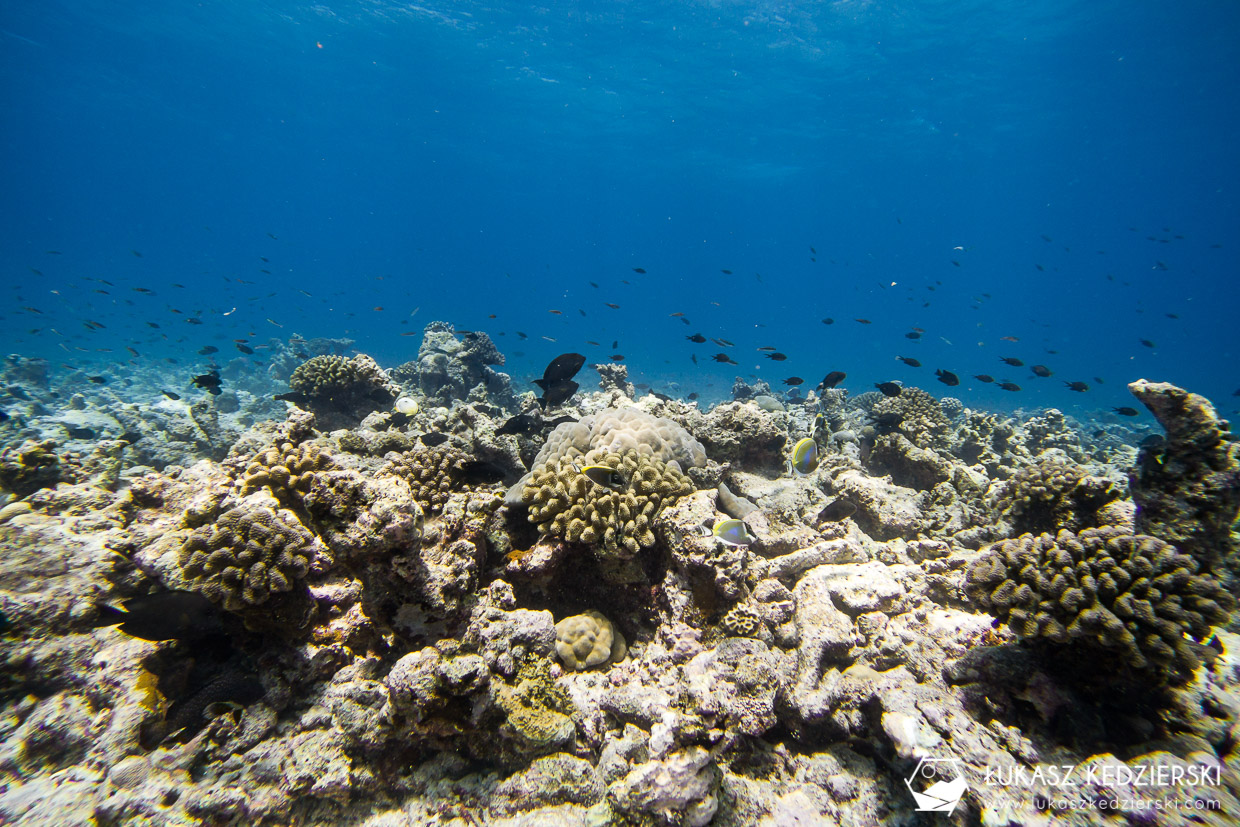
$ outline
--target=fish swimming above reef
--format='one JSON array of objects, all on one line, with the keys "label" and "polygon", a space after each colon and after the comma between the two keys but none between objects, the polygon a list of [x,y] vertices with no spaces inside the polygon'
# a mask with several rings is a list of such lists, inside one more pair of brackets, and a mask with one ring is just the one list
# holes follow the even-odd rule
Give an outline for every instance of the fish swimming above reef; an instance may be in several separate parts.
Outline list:
[{"label": "fish swimming above reef", "polygon": [[1011,382],[1002,382],[996,386],[1002,390],[1015,392],[1022,390],[1020,386]]},{"label": "fish swimming above reef", "polygon": [[922,334],[917,331],[911,331],[905,334],[905,338],[916,340],[921,338]]},{"label": "fish swimming above reef", "polygon": [[1065,385],[1070,390],[1077,392],[1085,392],[1089,390],[1089,385],[1082,381],[1066,381]]},{"label": "fish swimming above reef", "polygon": [[828,373],[820,383],[819,387],[827,389],[832,389],[839,385],[846,377],[845,373],[841,371],[833,371]]},{"label": "fish swimming above reef", "polygon": [[705,343],[707,340],[705,336],[699,333],[697,333],[690,336],[686,336],[686,339],[692,342],[697,343]]},{"label": "fish swimming above reef", "polygon": [[197,353],[200,355],[210,355],[218,352],[219,348],[210,345],[206,345],[198,350]]},{"label": "fish swimming above reef", "polygon": [[796,376],[784,378],[783,384],[790,386],[799,386],[804,382],[803,378]]},{"label": "fish swimming above reef", "polygon": [[937,379],[946,385],[951,386],[955,386],[959,385],[959,379],[957,375],[949,371],[941,369],[937,369],[935,373]]},{"label": "fish swimming above reef", "polygon": [[564,416],[549,420],[544,420],[535,413],[522,413],[509,418],[495,433],[500,434],[520,434],[531,435],[539,433],[545,429],[550,429],[565,422],[573,422],[578,421],[572,417]]},{"label": "fish swimming above reef", "polygon": [[1139,411],[1132,407],[1125,406],[1123,407],[1116,407],[1112,409],[1116,414],[1126,416],[1139,416]]},{"label": "fish swimming above reef", "polygon": [[800,440],[793,447],[789,463],[790,471],[802,476],[812,473],[817,467],[819,463],[818,447],[814,439],[806,437]]},{"label": "fish swimming above reef", "polygon": [[992,376],[985,374],[979,375],[974,375],[974,378],[982,382],[986,383],[990,383],[994,381],[994,379]]},{"label": "fish swimming above reef", "polygon": [[875,388],[879,390],[884,396],[891,397],[897,397],[901,395],[902,391],[902,387],[898,384],[894,382],[875,383]]},{"label": "fish swimming above reef", "polygon": [[577,391],[579,384],[571,380],[585,363],[586,357],[578,353],[567,353],[559,355],[549,363],[542,378],[532,381],[544,391],[539,401],[544,409],[563,403]]},{"label": "fish swimming above reef", "polygon": [[727,364],[737,365],[738,363],[725,353],[719,353],[712,357],[714,361]]},{"label": "fish swimming above reef", "polygon": [[1052,371],[1047,367],[1043,365],[1035,365],[1030,368],[1033,374],[1038,377],[1046,378],[1052,375]]},{"label": "fish swimming above reef", "polygon": [[100,375],[94,376],[88,376],[88,381],[95,384],[107,384],[108,378]]},{"label": "fish swimming above reef", "polygon": [[1013,357],[1001,357],[999,360],[1011,366],[1020,367],[1024,365],[1024,363],[1021,359]]},{"label": "fish swimming above reef", "polygon": [[538,401],[544,410],[561,404],[573,396],[579,388],[579,384],[571,379],[562,379],[547,383],[543,380],[535,380],[535,383],[545,383],[540,385],[543,389],[543,394]]},{"label": "fish swimming above reef", "polygon": [[909,366],[914,368],[921,367],[921,362],[914,358],[901,356],[897,356],[896,359],[904,363]]},{"label": "fish swimming above reef", "polygon": [[219,395],[221,392],[222,382],[219,370],[213,370],[208,373],[192,377],[192,385],[205,390],[212,395]]},{"label": "fish swimming above reef", "polygon": [[196,592],[171,590],[130,598],[123,601],[120,608],[105,604],[99,606],[100,615],[93,623],[94,627],[115,626],[130,636],[150,641],[199,639],[223,632],[221,610],[207,598]]},{"label": "fish swimming above reef", "polygon": [[787,357],[784,353],[777,352],[766,353],[766,358],[771,359],[775,361],[783,361],[787,359]]}]

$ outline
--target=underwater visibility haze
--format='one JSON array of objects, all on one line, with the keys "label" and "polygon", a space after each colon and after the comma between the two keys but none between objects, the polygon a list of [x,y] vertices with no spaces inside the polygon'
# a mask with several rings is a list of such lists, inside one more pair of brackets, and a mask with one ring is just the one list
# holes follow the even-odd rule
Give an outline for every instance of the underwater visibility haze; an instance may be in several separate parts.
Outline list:
[{"label": "underwater visibility haze", "polygon": [[[1240,5],[1222,2],[1147,3],[985,0],[789,2],[131,2],[14,0],[0,6],[0,357],[0,763],[0,822],[39,824],[905,824],[919,816],[929,778],[955,791],[951,823],[1081,823],[1234,824],[1240,817],[1240,640],[1232,611],[1240,575],[1240,450],[1226,420],[1240,413],[1240,47]],[[1193,771],[1170,787],[1053,785],[1016,771],[1106,763]]]}]

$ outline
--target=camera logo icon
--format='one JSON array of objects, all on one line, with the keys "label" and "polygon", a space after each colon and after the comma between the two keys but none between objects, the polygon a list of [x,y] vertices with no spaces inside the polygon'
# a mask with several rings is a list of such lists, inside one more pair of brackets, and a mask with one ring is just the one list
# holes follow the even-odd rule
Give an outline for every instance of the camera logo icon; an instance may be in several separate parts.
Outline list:
[{"label": "camera logo icon", "polygon": [[905,782],[917,805],[915,809],[922,812],[953,813],[961,798],[969,788],[958,760],[954,758],[942,759],[923,757]]}]

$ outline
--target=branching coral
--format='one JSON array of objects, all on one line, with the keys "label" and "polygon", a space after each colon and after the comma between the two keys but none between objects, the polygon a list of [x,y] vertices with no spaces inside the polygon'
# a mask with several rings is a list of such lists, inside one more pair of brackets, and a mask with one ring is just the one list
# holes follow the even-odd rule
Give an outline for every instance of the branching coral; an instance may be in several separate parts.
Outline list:
[{"label": "branching coral", "polygon": [[[587,543],[599,549],[605,557],[630,558],[656,542],[652,527],[654,517],[663,506],[693,491],[693,486],[677,465],[653,457],[635,448],[626,448],[617,454],[599,447],[582,456],[575,451],[536,469],[522,491],[522,498],[529,506],[529,518],[542,532],[555,535],[571,542]],[[580,470],[591,465],[604,466],[616,470],[621,481],[617,486],[601,485]]]},{"label": "branching coral", "polygon": [[1159,539],[1143,535],[1132,535],[1117,527],[1083,530],[1078,536],[1064,529],[1057,534],[1027,535],[995,544],[968,567],[965,590],[977,607],[992,612],[1021,636],[1114,653],[1126,667],[1156,681],[1180,682],[1188,677],[1200,661],[1188,639],[1202,641],[1213,626],[1225,623],[1236,601],[1210,572],[1199,573],[1198,562]]}]

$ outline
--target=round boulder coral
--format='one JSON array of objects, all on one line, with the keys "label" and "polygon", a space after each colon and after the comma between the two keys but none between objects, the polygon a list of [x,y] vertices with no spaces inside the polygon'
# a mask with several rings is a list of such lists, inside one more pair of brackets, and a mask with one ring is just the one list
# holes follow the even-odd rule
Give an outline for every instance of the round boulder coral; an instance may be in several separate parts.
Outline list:
[{"label": "round boulder coral", "polygon": [[565,666],[576,671],[580,671],[602,664],[619,660],[623,657],[627,649],[623,636],[606,617],[596,611],[591,610],[582,614],[566,618],[556,624],[556,653]]}]

